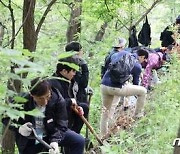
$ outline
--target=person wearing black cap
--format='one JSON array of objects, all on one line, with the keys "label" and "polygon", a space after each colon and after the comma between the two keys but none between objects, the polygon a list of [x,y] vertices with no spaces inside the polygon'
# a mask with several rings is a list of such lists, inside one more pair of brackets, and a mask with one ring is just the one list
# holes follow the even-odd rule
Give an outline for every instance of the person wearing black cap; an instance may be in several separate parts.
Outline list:
[{"label": "person wearing black cap", "polygon": [[77,101],[81,102],[85,102],[85,103],[87,102],[87,98],[86,89],[88,85],[89,75],[89,71],[87,63],[82,57],[83,56],[83,52],[82,47],[80,43],[75,41],[73,41],[69,43],[65,46],[65,51],[68,52],[72,51],[76,51],[77,53],[76,57],[78,58],[78,61],[80,69],[81,70],[77,71],[72,82],[73,82],[73,86],[78,86],[78,91],[77,89],[75,96],[76,94],[76,97]]},{"label": "person wearing black cap", "polygon": [[161,46],[164,47],[168,47],[170,45],[175,45],[176,43],[176,41],[174,35],[174,31],[171,30],[176,30],[177,28],[177,32],[180,33],[180,15],[176,18],[176,22],[172,25],[166,27],[163,32],[161,32],[160,38],[161,42]]},{"label": "person wearing black cap", "polygon": [[75,76],[78,69],[72,66],[77,65],[78,67],[77,58],[71,57],[67,57],[69,58],[60,59],[59,62],[56,67],[56,71],[53,75],[54,78],[50,79],[50,82],[51,86],[57,89],[58,89],[62,96],[65,100],[68,113],[68,121],[69,119],[68,127],[72,130],[79,134],[82,128],[84,123],[81,119],[79,115],[78,115],[72,110],[71,106],[72,104],[80,106],[79,107],[79,111],[86,119],[89,111],[89,109],[88,104],[83,102],[78,101],[77,99],[78,85],[74,86],[73,82],[74,76]]}]

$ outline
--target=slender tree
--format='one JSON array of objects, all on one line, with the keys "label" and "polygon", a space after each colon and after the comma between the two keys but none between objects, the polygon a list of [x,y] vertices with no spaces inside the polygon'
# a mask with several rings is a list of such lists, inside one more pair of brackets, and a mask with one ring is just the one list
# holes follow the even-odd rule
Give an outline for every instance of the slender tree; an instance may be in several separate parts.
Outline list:
[{"label": "slender tree", "polygon": [[[21,29],[22,27],[23,29],[23,47],[24,49],[28,49],[30,52],[34,52],[36,49],[38,35],[46,17],[51,8],[56,1],[57,0],[51,0],[47,6],[47,7],[42,16],[38,24],[36,30],[35,28],[34,17],[36,2],[36,0],[24,0],[23,7],[23,13],[22,24],[16,34],[15,31],[15,20],[13,12],[13,8],[11,6],[11,0],[9,0],[9,5],[6,5],[1,1],[2,4],[8,8],[9,8],[11,16],[12,24],[12,37],[10,42],[12,50],[14,47],[14,42],[17,36]],[[15,140],[14,133],[8,129],[3,129],[7,131],[4,132],[2,143],[2,153],[7,154],[13,154],[15,150],[14,151]],[[12,90],[18,93],[21,91],[21,82],[22,81],[18,80],[9,79],[8,84],[8,89]],[[18,67],[16,65],[12,65],[11,70],[11,72],[14,72],[14,68]],[[27,74],[22,74],[23,77],[26,77]]]},{"label": "slender tree", "polygon": [[82,0],[74,0],[74,2],[69,4],[68,5],[71,11],[70,18],[68,24],[68,26],[66,34],[67,42],[76,41],[79,39],[79,36],[81,32],[81,18],[80,18],[82,11]]}]

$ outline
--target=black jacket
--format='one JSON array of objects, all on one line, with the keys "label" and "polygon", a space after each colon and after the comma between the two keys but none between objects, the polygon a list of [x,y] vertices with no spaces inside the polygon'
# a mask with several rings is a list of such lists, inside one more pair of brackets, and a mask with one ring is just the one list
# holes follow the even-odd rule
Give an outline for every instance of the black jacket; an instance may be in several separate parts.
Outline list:
[{"label": "black jacket", "polygon": [[161,44],[162,47],[168,47],[170,45],[174,45],[175,43],[175,41],[173,37],[171,36],[174,34],[170,29],[171,26],[167,26],[164,30],[165,31],[161,32],[160,39],[162,41]]},{"label": "black jacket", "polygon": [[[74,81],[76,81],[78,85],[78,93],[77,91],[76,99],[80,102],[87,102],[87,96],[85,88],[86,89],[88,85],[89,76],[89,72],[87,63],[82,59],[80,59],[80,64],[79,62],[80,70],[76,72],[76,74],[74,78]],[[72,82],[73,84],[73,81]]]},{"label": "black jacket", "polygon": [[56,73],[52,75],[55,77],[59,77],[57,78],[51,79],[49,81],[52,87],[56,88],[57,89],[58,89],[62,96],[65,100],[66,101],[66,105],[67,109],[71,109],[70,108],[72,104],[71,98],[75,98],[75,96],[73,94],[72,90],[71,81],[70,81],[62,76],[63,75],[60,75],[58,76]]},{"label": "black jacket", "polygon": [[[52,142],[59,142],[64,139],[64,134],[67,130],[68,121],[67,118],[67,113],[66,106],[65,102],[63,98],[60,94],[56,89],[52,88],[52,95],[46,106],[45,112],[45,116],[43,120],[44,126],[45,126],[46,136],[47,134],[46,138],[47,138],[49,143]],[[14,129],[15,132],[16,142],[17,145],[20,153],[24,152],[23,151],[26,147],[29,140],[27,137],[25,137],[18,133],[18,129]],[[36,108],[36,104],[33,99],[29,94],[26,94],[25,98],[28,100],[24,105],[23,109],[25,110],[23,111],[30,111]],[[27,122],[31,122],[35,127],[35,117],[33,116],[27,115],[26,114],[24,119],[20,118],[17,123],[21,125],[26,123]],[[6,118],[1,121],[5,124],[7,124],[8,120],[7,118]],[[34,138],[34,142],[35,144],[35,140]],[[31,141],[32,143],[32,138]]]}]

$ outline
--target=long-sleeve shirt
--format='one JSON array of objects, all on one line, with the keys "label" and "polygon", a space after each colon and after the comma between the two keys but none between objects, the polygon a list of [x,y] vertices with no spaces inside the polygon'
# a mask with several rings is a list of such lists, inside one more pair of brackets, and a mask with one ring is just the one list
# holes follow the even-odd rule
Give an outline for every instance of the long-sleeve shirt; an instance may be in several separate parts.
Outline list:
[{"label": "long-sleeve shirt", "polygon": [[[134,66],[131,71],[131,74],[133,78],[133,81],[132,81],[134,85],[138,85],[139,83],[139,79],[141,72],[142,67],[138,60],[136,59],[138,58],[137,54],[131,54],[131,56],[135,59],[134,63],[135,62]],[[121,88],[122,86],[122,84],[113,84],[110,78],[110,73],[108,69],[105,73],[105,74],[102,79],[101,83],[104,85],[112,87],[116,87]],[[111,58],[112,61],[119,61],[120,57],[121,57],[126,54],[128,54],[130,53],[124,50],[120,52],[118,52],[113,54]]]},{"label": "long-sleeve shirt", "polygon": [[148,88],[149,84],[150,86],[150,81],[152,78],[152,71],[153,69],[157,69],[161,67],[163,54],[160,52],[156,52],[158,53],[150,53],[149,56],[146,67],[143,74],[142,85],[146,88]]}]

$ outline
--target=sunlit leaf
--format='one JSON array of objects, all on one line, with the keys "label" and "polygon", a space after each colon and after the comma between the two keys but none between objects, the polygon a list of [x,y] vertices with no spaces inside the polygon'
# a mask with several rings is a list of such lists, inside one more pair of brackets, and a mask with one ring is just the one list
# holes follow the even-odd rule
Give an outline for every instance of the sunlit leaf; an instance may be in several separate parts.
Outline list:
[{"label": "sunlit leaf", "polygon": [[25,114],[37,117],[37,116],[42,117],[44,117],[44,114],[37,109],[33,109],[35,110],[25,112]]},{"label": "sunlit leaf", "polygon": [[75,52],[71,51],[73,52],[64,52],[59,55],[58,56],[59,59],[61,59],[73,56],[74,55],[78,53],[74,51]]},{"label": "sunlit leaf", "polygon": [[79,66],[73,63],[65,62],[58,62],[64,65],[66,65],[73,69],[76,69],[74,70],[79,71]]},{"label": "sunlit leaf", "polygon": [[23,103],[27,102],[27,99],[23,97],[17,96],[16,96],[13,98],[15,102],[19,102]]}]

